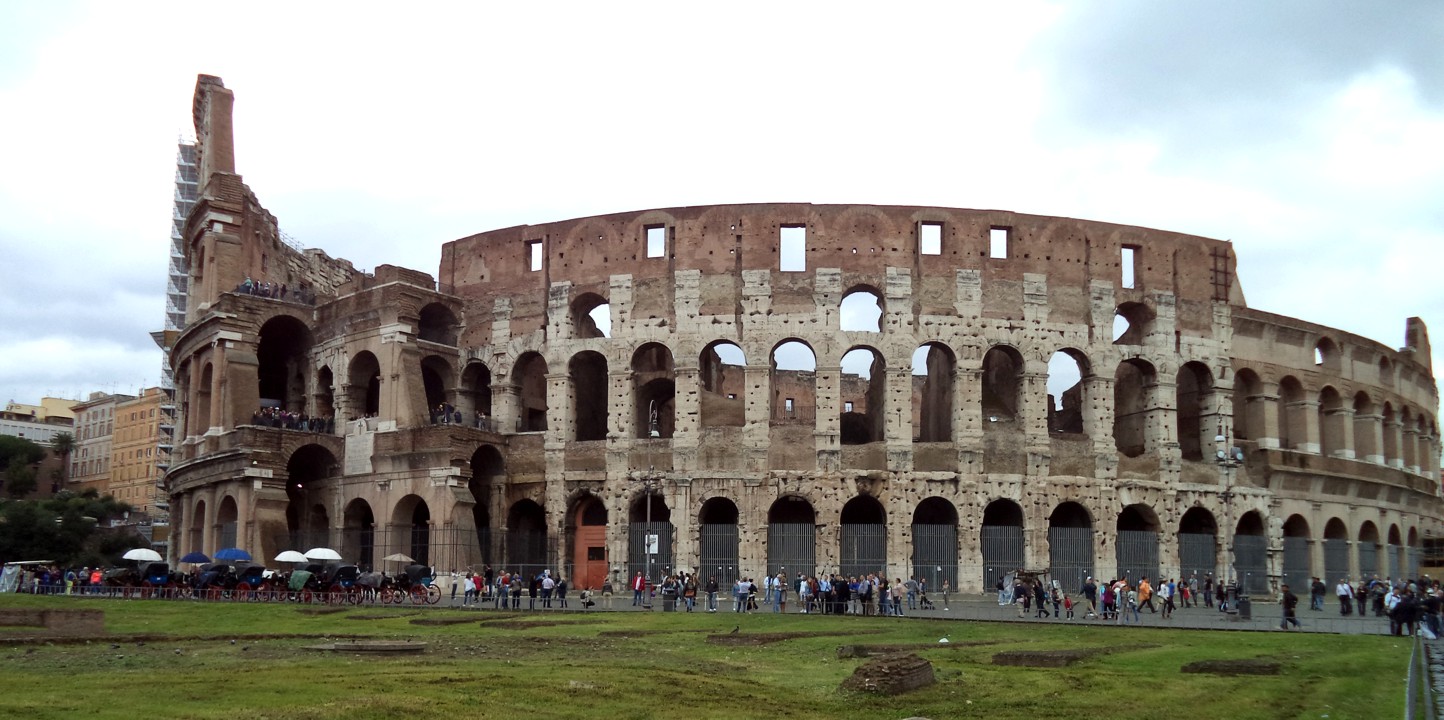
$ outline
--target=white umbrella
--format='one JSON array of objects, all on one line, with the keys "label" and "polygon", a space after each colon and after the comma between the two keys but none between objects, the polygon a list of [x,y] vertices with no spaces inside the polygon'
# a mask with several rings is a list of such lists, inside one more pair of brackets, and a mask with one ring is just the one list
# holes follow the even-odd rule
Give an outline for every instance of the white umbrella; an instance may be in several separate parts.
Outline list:
[{"label": "white umbrella", "polygon": [[294,550],[287,550],[275,557],[275,561],[280,562],[294,562],[292,563],[306,562],[308,559],[305,554]]},{"label": "white umbrella", "polygon": [[303,553],[305,558],[311,560],[341,560],[342,556],[334,550],[327,548],[314,548]]},{"label": "white umbrella", "polygon": [[158,562],[163,560],[162,556],[157,552],[149,548],[136,548],[126,552],[123,556],[123,559],[136,561],[151,562]]},{"label": "white umbrella", "polygon": [[394,553],[383,558],[383,561],[407,563],[415,563],[414,559],[402,553]]}]

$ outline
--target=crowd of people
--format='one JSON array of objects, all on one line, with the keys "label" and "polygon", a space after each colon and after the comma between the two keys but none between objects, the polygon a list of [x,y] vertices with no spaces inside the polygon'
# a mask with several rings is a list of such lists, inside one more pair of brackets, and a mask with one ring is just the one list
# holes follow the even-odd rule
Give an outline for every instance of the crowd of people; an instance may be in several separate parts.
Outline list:
[{"label": "crowd of people", "polygon": [[[449,403],[442,403],[431,409],[429,414],[431,425],[461,425],[465,424],[462,412]],[[479,411],[474,414],[471,426],[484,431],[491,431],[491,419],[484,413]]]},{"label": "crowd of people", "polygon": [[286,301],[289,297],[289,301],[310,305],[315,305],[315,293],[304,286],[292,291],[283,283],[273,283],[269,281],[255,281],[248,276],[244,281],[237,286],[236,292],[253,296]]},{"label": "crowd of people", "polygon": [[313,417],[306,414],[288,411],[272,407],[258,409],[252,416],[251,424],[266,427],[334,434],[335,428],[334,417]]}]

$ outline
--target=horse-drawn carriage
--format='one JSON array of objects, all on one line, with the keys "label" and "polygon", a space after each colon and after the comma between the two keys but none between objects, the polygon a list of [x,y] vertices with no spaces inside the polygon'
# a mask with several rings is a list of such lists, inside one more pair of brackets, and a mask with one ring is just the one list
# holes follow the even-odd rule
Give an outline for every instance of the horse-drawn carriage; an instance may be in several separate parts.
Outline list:
[{"label": "horse-drawn carriage", "polygon": [[438,604],[442,593],[435,584],[432,569],[425,565],[413,564],[407,566],[400,575],[384,578],[379,589],[381,602],[403,603],[408,597],[413,604]]},{"label": "horse-drawn carriage", "polygon": [[169,564],[163,562],[139,562],[109,569],[103,573],[103,583],[106,587],[113,588],[112,592],[118,591],[123,597],[135,597],[148,598],[159,593],[176,588],[176,583],[170,572]]}]

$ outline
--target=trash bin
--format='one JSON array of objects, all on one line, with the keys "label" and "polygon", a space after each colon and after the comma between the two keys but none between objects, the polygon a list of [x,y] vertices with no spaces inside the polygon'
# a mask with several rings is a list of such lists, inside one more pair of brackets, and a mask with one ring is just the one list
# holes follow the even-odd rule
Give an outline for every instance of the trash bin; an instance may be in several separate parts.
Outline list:
[{"label": "trash bin", "polygon": [[1237,605],[1238,619],[1243,620],[1251,620],[1251,600],[1247,597],[1240,596],[1237,601]]},{"label": "trash bin", "polygon": [[676,597],[673,595],[664,593],[662,602],[663,608],[663,612],[674,612],[676,605]]}]

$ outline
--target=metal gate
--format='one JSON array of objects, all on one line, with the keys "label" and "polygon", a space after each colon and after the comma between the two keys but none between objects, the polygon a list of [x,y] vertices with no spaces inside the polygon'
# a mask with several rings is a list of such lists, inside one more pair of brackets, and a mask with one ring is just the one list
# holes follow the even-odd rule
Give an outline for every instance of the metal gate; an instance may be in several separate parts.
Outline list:
[{"label": "metal gate", "polygon": [[1397,582],[1401,577],[1399,562],[1399,552],[1400,546],[1391,543],[1386,546],[1387,557],[1388,577]]},{"label": "metal gate", "polygon": [[[673,527],[670,522],[634,522],[629,524],[628,577],[634,577],[639,570],[651,581],[659,583],[667,573],[674,571],[672,554],[673,542]],[[646,552],[646,538],[653,533],[657,536],[655,551],[651,556],[650,574],[648,574],[648,556]]]},{"label": "metal gate", "polygon": [[1116,542],[1116,557],[1119,576],[1129,578],[1130,584],[1135,585],[1145,577],[1149,578],[1153,586],[1157,587],[1160,579],[1158,574],[1159,560],[1158,533],[1153,531],[1119,530]]},{"label": "metal gate", "polygon": [[920,579],[925,579],[928,588],[934,591],[940,591],[944,580],[952,587],[955,591],[958,587],[958,553],[957,528],[953,525],[927,524],[914,524],[912,528],[913,550],[913,576]]},{"label": "metal gate", "polygon": [[[772,523],[768,528],[767,574],[773,576],[785,570],[793,578],[799,573],[815,576],[816,525],[809,523]],[[761,587],[760,577],[757,584]]]},{"label": "metal gate", "polygon": [[1331,588],[1349,575],[1349,542],[1344,539],[1324,539],[1323,546],[1325,575],[1323,580],[1327,588]]},{"label": "metal gate", "polygon": [[1094,547],[1093,528],[1080,528],[1050,527],[1049,532],[1050,556],[1050,577],[1061,584],[1064,589],[1071,592],[1081,588],[1088,576],[1093,575]]},{"label": "metal gate", "polygon": [[[887,542],[886,526],[882,524],[867,524],[843,523],[841,527],[840,571],[845,575],[862,575],[870,573],[888,574],[886,546]],[[795,572],[788,575],[795,576]]]},{"label": "metal gate", "polygon": [[983,568],[982,588],[993,588],[999,577],[1024,568],[1025,562],[1025,544],[1022,526],[1006,525],[983,525],[981,529],[981,544]]},{"label": "metal gate", "polygon": [[506,570],[521,573],[524,578],[534,577],[550,566],[550,544],[544,529],[521,530],[510,530],[506,537]]},{"label": "metal gate", "polygon": [[701,578],[715,577],[720,588],[728,588],[736,581],[738,574],[738,553],[739,545],[738,526],[734,524],[706,524],[701,526],[700,539],[700,552],[698,574]]},{"label": "metal gate", "polygon": [[1199,587],[1202,588],[1203,580],[1207,575],[1217,572],[1217,537],[1213,534],[1189,533],[1179,533],[1180,579],[1187,579],[1196,576],[1200,579]]},{"label": "metal gate", "polygon": [[1283,573],[1282,582],[1289,585],[1291,590],[1298,595],[1305,595],[1311,588],[1313,573],[1312,575],[1309,542],[1307,537],[1283,537]]},{"label": "metal gate", "polygon": [[1262,535],[1234,535],[1235,571],[1240,586],[1245,593],[1256,593],[1263,594],[1269,592],[1269,581],[1267,567],[1267,538]]},{"label": "metal gate", "polygon": [[1359,572],[1362,579],[1370,579],[1379,574],[1378,561],[1378,546],[1372,542],[1361,541],[1358,546]]}]

